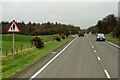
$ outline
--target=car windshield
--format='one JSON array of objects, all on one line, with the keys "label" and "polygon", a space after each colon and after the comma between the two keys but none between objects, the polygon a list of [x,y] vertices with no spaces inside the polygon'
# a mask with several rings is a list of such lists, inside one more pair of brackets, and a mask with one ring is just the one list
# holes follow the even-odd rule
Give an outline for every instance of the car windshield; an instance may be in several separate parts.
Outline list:
[{"label": "car windshield", "polygon": [[104,34],[98,34],[98,37],[104,37]]}]

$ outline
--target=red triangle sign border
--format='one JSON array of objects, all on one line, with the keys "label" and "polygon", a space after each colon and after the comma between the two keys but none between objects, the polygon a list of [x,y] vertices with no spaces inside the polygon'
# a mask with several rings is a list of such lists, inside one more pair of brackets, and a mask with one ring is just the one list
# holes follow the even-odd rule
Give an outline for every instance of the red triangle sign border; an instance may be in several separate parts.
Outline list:
[{"label": "red triangle sign border", "polygon": [[[20,33],[21,32],[14,19],[13,21],[9,27],[7,31],[9,33]],[[16,27],[17,27],[18,31],[9,31],[9,30],[13,23],[15,23]]]}]

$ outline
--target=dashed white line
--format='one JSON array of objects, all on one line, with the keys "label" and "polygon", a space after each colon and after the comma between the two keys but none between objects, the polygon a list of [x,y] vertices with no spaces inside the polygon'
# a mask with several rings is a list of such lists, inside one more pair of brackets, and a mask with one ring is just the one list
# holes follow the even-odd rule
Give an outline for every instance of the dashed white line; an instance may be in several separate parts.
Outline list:
[{"label": "dashed white line", "polygon": [[92,42],[91,45],[92,47]]},{"label": "dashed white line", "polygon": [[[107,78],[111,78],[107,70],[104,70],[105,74],[106,74]],[[117,47],[120,48],[119,46],[108,41],[107,40],[108,43]],[[92,47],[93,49],[94,47],[89,39],[87,35],[86,35]],[[97,53],[96,55],[98,60],[102,60],[101,59],[98,55]],[[93,51],[96,53],[96,50]]]},{"label": "dashed white line", "polygon": [[98,55],[98,58],[97,56],[98,60],[102,60],[101,59]]},{"label": "dashed white line", "polygon": [[52,62],[59,56],[62,52],[74,42],[77,38],[77,37],[69,43],[66,47],[63,48],[65,49],[63,49],[54,57],[47,63],[37,72],[28,80],[31,80],[37,76],[39,74]]},{"label": "dashed white line", "polygon": [[89,41],[91,46],[92,46],[92,43],[86,34],[86,38],[87,37]]},{"label": "dashed white line", "polygon": [[96,53],[96,50],[93,51]]},{"label": "dashed white line", "polygon": [[94,48],[94,46],[91,47]]},{"label": "dashed white line", "polygon": [[105,74],[106,74],[107,78],[111,78],[107,70],[104,70]]}]

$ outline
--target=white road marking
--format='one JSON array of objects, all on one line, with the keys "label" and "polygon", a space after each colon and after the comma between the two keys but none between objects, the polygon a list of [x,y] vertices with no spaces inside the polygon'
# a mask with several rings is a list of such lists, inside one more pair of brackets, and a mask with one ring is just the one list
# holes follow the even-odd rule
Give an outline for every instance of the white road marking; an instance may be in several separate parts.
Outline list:
[{"label": "white road marking", "polygon": [[90,44],[92,44],[90,40],[89,39]]},{"label": "white road marking", "polygon": [[[106,71],[108,70],[104,70],[105,74],[106,74],[107,78],[111,78],[108,72]],[[117,47],[120,48],[119,46],[108,41],[107,40],[108,43]],[[87,35],[86,35],[92,47],[93,49],[94,47],[89,39]],[[98,56],[98,55],[97,53],[96,55],[99,61],[100,60],[102,59]],[[96,53],[96,50],[93,51]],[[101,62],[101,64],[102,64],[102,63]]]},{"label": "white road marking", "polygon": [[94,46],[91,47],[94,48]]},{"label": "white road marking", "polygon": [[91,45],[92,47],[92,42]]},{"label": "white road marking", "polygon": [[56,52],[51,52],[54,54],[56,54]]},{"label": "white road marking", "polygon": [[54,57],[47,63],[37,72],[28,80],[31,80],[37,76],[39,74],[52,62],[59,56],[62,52],[74,42],[78,37],[77,37],[69,43],[66,47],[63,48],[65,49],[63,49]]},{"label": "white road marking", "polygon": [[120,48],[119,46],[111,42],[106,40],[106,42],[118,48]]},{"label": "white road marking", "polygon": [[97,56],[98,60],[102,60],[101,59],[98,55],[98,58]]},{"label": "white road marking", "polygon": [[108,70],[104,70],[105,74],[106,74],[107,78],[111,78],[108,72],[106,71]]},{"label": "white road marking", "polygon": [[90,40],[87,35],[86,36],[88,39],[92,47],[92,42]]},{"label": "white road marking", "polygon": [[93,51],[96,53],[96,50]]}]

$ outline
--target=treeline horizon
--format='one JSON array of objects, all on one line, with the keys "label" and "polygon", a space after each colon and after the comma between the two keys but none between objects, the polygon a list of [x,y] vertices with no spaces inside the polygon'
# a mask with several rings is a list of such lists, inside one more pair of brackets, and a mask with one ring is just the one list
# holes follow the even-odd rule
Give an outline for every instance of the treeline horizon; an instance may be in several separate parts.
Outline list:
[{"label": "treeline horizon", "polygon": [[94,33],[99,33],[110,34],[114,37],[116,38],[120,38],[120,17],[116,17],[114,14],[110,14],[108,15],[101,20],[98,21],[96,25],[93,26],[88,28],[87,31]]},{"label": "treeline horizon", "polygon": [[[77,27],[73,25],[69,25],[58,23],[59,22],[53,23],[50,22],[44,23],[39,24],[41,23],[34,23],[36,22],[32,23],[29,21],[29,23],[25,24],[25,22],[21,21],[23,22],[16,22],[16,23],[19,28],[21,32],[21,33],[18,34],[27,35],[34,35],[32,36],[37,35],[48,35],[59,34],[57,33],[67,35],[69,34],[69,31],[71,31],[71,34],[77,34],[79,30],[80,31],[81,30],[80,27]],[[12,22],[4,21],[3,20],[0,24],[2,24],[2,34],[7,34],[7,31],[9,27]]]}]

